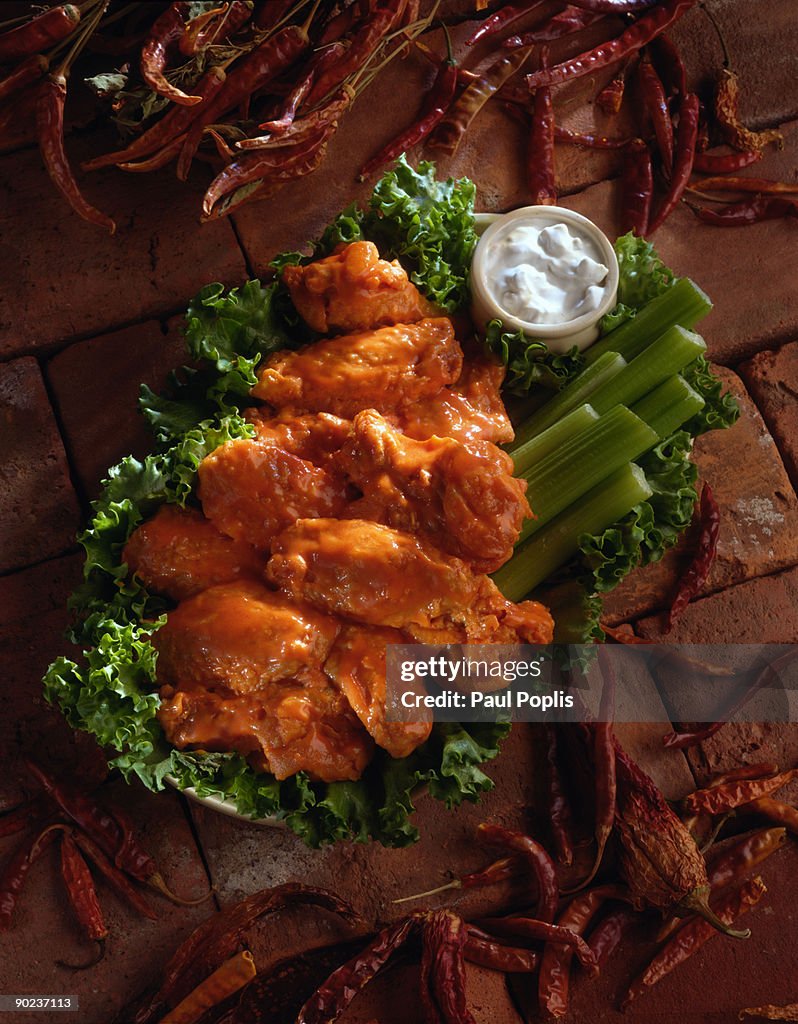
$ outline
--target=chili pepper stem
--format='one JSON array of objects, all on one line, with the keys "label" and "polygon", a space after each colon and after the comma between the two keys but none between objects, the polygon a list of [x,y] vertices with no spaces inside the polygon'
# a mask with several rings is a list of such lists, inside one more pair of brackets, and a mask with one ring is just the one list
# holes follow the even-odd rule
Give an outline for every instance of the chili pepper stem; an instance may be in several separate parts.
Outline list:
[{"label": "chili pepper stem", "polygon": [[725,825],[734,815],[734,811],[730,811],[721,817],[719,821],[714,826],[710,834],[703,844],[699,848],[701,853],[704,854],[710,849],[716,840],[720,832]]},{"label": "chili pepper stem", "polygon": [[697,914],[723,934],[739,939],[745,939],[750,938],[751,933],[750,929],[738,930],[722,922],[712,910],[707,901],[706,895],[699,892],[693,891],[681,900],[679,906],[682,910]]},{"label": "chili pepper stem", "polygon": [[731,65],[729,52],[722,32],[716,18],[704,2],[700,2],[698,6],[711,23],[719,41],[723,55],[723,67],[729,69]]},{"label": "chili pepper stem", "polygon": [[105,952],[105,939],[97,939],[92,941],[94,941],[97,948],[92,959],[83,964],[75,964],[61,960],[56,960],[57,966],[76,972],[86,970],[97,965],[104,958]]},{"label": "chili pepper stem", "polygon": [[429,897],[451,890],[455,890],[463,888],[462,883],[459,879],[454,879],[448,883],[427,891],[393,900],[392,904],[399,904]]},{"label": "chili pepper stem", "polygon": [[183,899],[169,889],[165,881],[160,873],[156,872],[147,879],[147,884],[177,905],[190,907],[199,905],[210,899],[214,892],[212,885],[207,893],[198,898],[191,900]]},{"label": "chili pepper stem", "polygon": [[103,0],[98,5],[91,18],[81,25],[77,36],[72,46],[68,51],[58,67],[52,74],[56,77],[67,78],[74,60],[83,49],[89,38],[93,34],[109,5],[110,0]]}]

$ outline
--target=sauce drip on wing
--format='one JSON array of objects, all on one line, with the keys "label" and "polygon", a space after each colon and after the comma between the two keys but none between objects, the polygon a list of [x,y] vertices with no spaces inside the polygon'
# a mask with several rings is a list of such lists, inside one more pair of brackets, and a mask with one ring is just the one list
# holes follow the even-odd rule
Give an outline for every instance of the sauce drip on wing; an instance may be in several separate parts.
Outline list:
[{"label": "sauce drip on wing", "polygon": [[394,428],[374,410],[366,410],[355,416],[351,437],[336,458],[336,463],[364,494],[343,513],[348,518],[369,519],[411,532],[420,532],[437,547],[463,559],[480,572],[492,572],[509,559],[525,518],[532,513],[524,495],[526,483],[512,476],[512,462],[507,455],[486,441],[475,450],[449,437],[433,437],[421,442],[409,438]]},{"label": "sauce drip on wing", "polygon": [[295,352],[287,350],[275,353],[267,359],[252,394],[278,409],[286,407],[302,412],[327,412],[350,419],[363,408],[374,408],[381,412],[391,411],[409,402],[430,398],[459,377],[462,367],[463,355],[449,319],[440,317],[320,341]]},{"label": "sauce drip on wing", "polygon": [[123,560],[149,590],[180,601],[215,585],[243,579],[259,580],[266,560],[246,541],[234,540],[222,533],[199,512],[181,509],[172,505],[163,505],[154,517],[141,525],[133,532],[123,551]]},{"label": "sauce drip on wing", "polygon": [[333,255],[304,266],[287,266],[283,272],[282,278],[300,315],[311,328],[320,333],[343,333],[399,323],[410,323],[435,314],[437,309],[418,292],[397,260],[391,262],[381,259],[374,243],[367,241],[358,241],[337,248]]}]

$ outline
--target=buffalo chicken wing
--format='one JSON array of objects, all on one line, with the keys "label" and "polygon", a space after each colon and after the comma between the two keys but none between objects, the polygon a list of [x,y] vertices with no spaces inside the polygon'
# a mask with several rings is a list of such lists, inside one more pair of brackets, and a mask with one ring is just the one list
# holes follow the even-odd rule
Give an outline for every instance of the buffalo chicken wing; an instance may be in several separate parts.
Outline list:
[{"label": "buffalo chicken wing", "polygon": [[130,537],[123,551],[123,560],[148,589],[179,601],[215,585],[243,579],[260,580],[266,560],[244,540],[234,540],[218,531],[213,524],[199,512],[184,510],[172,505],[163,505],[154,517],[137,528]]},{"label": "buffalo chicken wing", "polygon": [[390,262],[380,259],[377,247],[370,241],[357,241],[343,247],[332,255],[304,266],[286,266],[282,276],[297,310],[308,325],[320,333],[345,333],[399,323],[410,323],[436,314],[435,306],[422,297],[397,260]]},{"label": "buffalo chicken wing", "polygon": [[513,605],[504,598],[488,576],[475,574],[463,561],[443,553],[418,537],[380,524],[359,520],[312,519],[300,520],[274,540],[266,577],[290,599],[305,602],[325,612],[364,624],[398,628],[418,642],[443,643],[520,642],[551,643],[553,623],[548,611],[536,602]]},{"label": "buffalo chicken wing", "polygon": [[512,476],[512,462],[505,453],[485,442],[476,451],[449,437],[433,437],[425,441],[412,440],[394,428],[374,410],[364,410],[354,418],[352,434],[335,461],[364,495],[346,510],[346,518],[370,519],[411,532],[421,531],[435,546],[459,557],[481,572],[495,571],[510,558],[524,519],[531,514],[525,497],[526,483]]},{"label": "buffalo chicken wing", "polygon": [[234,539],[245,541],[259,550],[267,551],[274,536],[300,517],[337,515],[348,501],[344,480],[324,468],[256,438],[229,441],[204,458],[199,467],[199,496],[205,514],[217,528]]},{"label": "buffalo chicken wing", "polygon": [[449,318],[436,318],[323,340],[296,351],[280,351],[267,359],[252,394],[278,409],[289,407],[296,412],[326,412],[349,419],[364,408],[375,408],[382,412],[394,410],[405,403],[432,397],[443,387],[457,380],[461,372],[463,355]]}]

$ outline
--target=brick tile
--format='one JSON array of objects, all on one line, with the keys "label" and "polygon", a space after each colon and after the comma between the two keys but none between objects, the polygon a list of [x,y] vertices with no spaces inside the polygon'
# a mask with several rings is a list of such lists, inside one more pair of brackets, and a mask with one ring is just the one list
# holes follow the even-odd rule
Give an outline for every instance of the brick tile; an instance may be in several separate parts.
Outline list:
[{"label": "brick tile", "polygon": [[[688,208],[681,205],[655,234],[652,239],[663,258],[678,274],[691,277],[707,292],[715,304],[715,308],[699,327],[707,342],[710,356],[714,361],[729,365],[775,344],[798,336],[798,294],[793,286],[793,267],[786,255],[793,251],[798,229],[793,219],[769,221],[738,229],[719,229],[700,223]],[[591,217],[611,236],[618,235],[619,182],[602,182],[575,196],[564,198],[563,204]],[[798,124],[794,123],[785,129],[786,145],[782,155],[773,149],[747,173],[765,177],[784,172],[785,160],[794,170],[798,162]]]},{"label": "brick tile", "polygon": [[[0,159],[0,193],[3,197],[2,229],[7,270],[0,279],[0,359],[24,352],[45,350],[70,337],[98,334],[120,325],[179,310],[201,286],[215,279],[234,284],[245,277],[243,258],[230,224],[223,221],[199,225],[200,198],[209,171],[198,169],[187,185],[176,181],[171,168],[153,175],[127,175],[113,168],[82,178],[87,197],[115,218],[119,227],[114,237],[77,217],[52,187],[36,152],[24,151]],[[76,162],[101,144],[96,137],[81,137],[70,149]]]},{"label": "brick tile", "polygon": [[[765,575],[798,563],[798,500],[787,477],[777,448],[739,377],[728,369],[716,366],[716,372],[740,402],[741,418],[731,430],[710,432],[697,440],[693,456],[699,468],[699,488],[704,480],[710,483],[721,510],[722,524],[717,556],[703,593],[709,593],[754,577]],[[695,549],[698,530],[691,528],[680,543],[661,562],[634,572],[607,599],[604,612],[609,623],[623,622],[668,606],[674,595],[677,581],[689,562]],[[741,458],[742,453],[755,453],[755,457]]]},{"label": "brick tile", "polygon": [[0,366],[0,447],[5,455],[0,470],[0,571],[7,571],[61,553],[73,543],[78,523],[78,504],[70,480],[63,446],[38,366],[32,358],[26,358]]},{"label": "brick tile", "polygon": [[776,351],[761,352],[739,367],[739,371],[758,406],[779,449],[789,476],[793,482],[798,482],[798,407],[795,402],[798,395],[798,342],[793,342]]},{"label": "brick tile", "polygon": [[[790,569],[783,573],[748,581],[692,603],[677,621],[667,639],[670,643],[738,643],[761,644],[798,642],[798,569]],[[661,623],[657,615],[640,620],[636,630],[645,638],[653,639],[660,636]]]},{"label": "brick tile", "polygon": [[[152,436],[138,409],[139,384],[145,383],[157,391],[164,386],[168,372],[186,361],[185,345],[179,319],[175,318],[163,330],[159,322],[152,321],[70,346],[49,361],[46,371],[64,429],[72,463],[88,496],[95,497],[107,468],[129,453],[141,458],[152,449]],[[97,380],[113,382],[112,389],[97,385]]]}]

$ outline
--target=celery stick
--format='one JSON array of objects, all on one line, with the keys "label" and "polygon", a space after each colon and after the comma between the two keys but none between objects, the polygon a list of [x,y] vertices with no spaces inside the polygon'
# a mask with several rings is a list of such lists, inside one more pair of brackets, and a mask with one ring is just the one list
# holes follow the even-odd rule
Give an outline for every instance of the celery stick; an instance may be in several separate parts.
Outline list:
[{"label": "celery stick", "polygon": [[516,475],[519,475],[535,463],[541,460],[574,436],[589,427],[598,420],[599,416],[589,403],[576,408],[543,432],[520,445],[513,444],[508,450],[514,461]]},{"label": "celery stick", "polygon": [[600,415],[620,404],[630,406],[664,381],[682,369],[706,351],[706,346],[702,338],[680,326],[670,328],[625,367],[622,371],[595,390],[589,401]]},{"label": "celery stick", "polygon": [[590,400],[591,394],[604,383],[620,372],[626,365],[626,360],[616,353],[608,352],[591,366],[584,370],[561,391],[519,426],[516,431],[515,446],[519,446],[541,433],[574,409]]},{"label": "celery stick", "polygon": [[681,376],[677,375],[668,379],[632,406],[632,411],[652,427],[661,439],[667,438],[684,423],[702,409],[705,403],[701,395]]},{"label": "celery stick", "polygon": [[642,470],[634,464],[626,464],[583,496],[544,528],[517,548],[511,560],[495,573],[492,578],[503,594],[512,601],[520,601],[539,584],[578,553],[580,536],[599,534],[653,494]]},{"label": "celery stick", "polygon": [[527,496],[535,518],[527,520],[519,538],[520,542],[537,532],[562,511],[624,464],[639,456],[659,441],[657,433],[626,407],[618,406],[601,417],[595,424],[574,437],[541,461],[521,474],[528,482]]},{"label": "celery stick", "polygon": [[637,357],[653,341],[669,328],[677,324],[690,329],[712,309],[712,301],[690,278],[680,278],[668,291],[649,302],[632,318],[591,346],[585,352],[586,363],[592,364],[608,351],[619,352],[629,361]]}]

